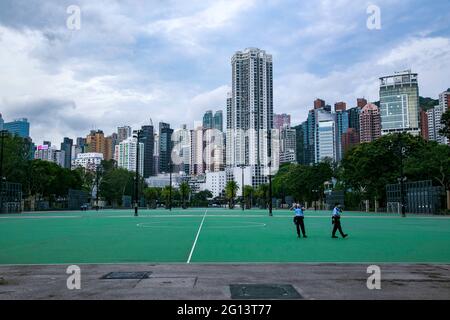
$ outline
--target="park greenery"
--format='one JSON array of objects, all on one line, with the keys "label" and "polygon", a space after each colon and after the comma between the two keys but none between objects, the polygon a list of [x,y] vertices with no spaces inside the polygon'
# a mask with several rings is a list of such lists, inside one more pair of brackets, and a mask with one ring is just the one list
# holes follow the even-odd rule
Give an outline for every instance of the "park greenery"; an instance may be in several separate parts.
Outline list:
[{"label": "park greenery", "polygon": [[[357,208],[364,200],[369,200],[372,206],[386,206],[386,184],[397,184],[402,172],[407,181],[416,181],[429,180],[446,191],[450,190],[450,146],[440,144],[407,134],[402,133],[384,136],[371,143],[363,143],[355,146],[346,153],[339,164],[334,163],[329,159],[313,165],[287,164],[280,167],[273,179],[273,196],[282,204],[292,201],[307,203],[324,201],[325,191],[344,191],[347,206]],[[32,160],[32,150],[30,141],[16,136],[7,135],[4,140],[3,175],[6,181],[22,184],[23,198],[27,201],[39,201],[44,199],[50,203],[67,196],[69,189],[85,191],[91,196],[97,183],[99,184],[99,197],[107,206],[122,207],[124,197],[134,198],[135,182],[135,173],[117,167],[114,161],[103,161],[100,170],[87,170],[83,168],[77,168],[73,170],[62,168],[54,163],[40,160]],[[229,181],[219,197],[214,198],[211,192],[207,190],[194,192],[187,182],[182,182],[178,188],[169,187],[159,188],[146,186],[143,178],[139,179],[139,196],[148,208],[167,207],[205,207],[213,203],[233,209],[239,203],[247,208],[256,207],[267,208],[269,203],[269,187],[266,183],[257,187],[244,186],[243,196],[238,197],[239,186],[236,181]],[[440,133],[450,138],[450,114],[448,110],[442,118],[443,127]]]}]

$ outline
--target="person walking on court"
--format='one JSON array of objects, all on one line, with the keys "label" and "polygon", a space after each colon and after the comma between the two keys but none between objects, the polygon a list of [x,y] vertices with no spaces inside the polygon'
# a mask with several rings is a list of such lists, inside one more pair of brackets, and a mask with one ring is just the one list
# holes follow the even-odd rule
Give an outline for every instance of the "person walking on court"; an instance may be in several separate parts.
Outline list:
[{"label": "person walking on court", "polygon": [[294,222],[296,226],[298,237],[299,239],[301,236],[300,231],[300,229],[303,236],[303,238],[307,238],[305,230],[304,221],[304,207],[303,207],[300,205],[296,204],[293,208],[293,210],[295,214],[294,218]]},{"label": "person walking on court", "polygon": [[339,232],[343,238],[345,238],[349,235],[343,233],[340,220],[342,211],[341,207],[339,203],[336,203],[334,209],[333,208],[332,219],[333,229],[332,234],[332,238],[338,238],[336,235],[336,231],[340,231]]}]

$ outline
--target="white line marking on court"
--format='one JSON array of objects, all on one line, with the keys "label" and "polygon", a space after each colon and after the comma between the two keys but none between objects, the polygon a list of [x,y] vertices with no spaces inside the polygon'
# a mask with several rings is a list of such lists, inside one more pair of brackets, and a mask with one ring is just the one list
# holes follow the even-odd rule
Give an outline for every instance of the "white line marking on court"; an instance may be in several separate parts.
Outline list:
[{"label": "white line marking on court", "polygon": [[200,233],[206,216],[208,210],[206,210],[203,216],[203,218],[200,225],[194,242],[190,253],[187,262],[187,264],[189,264],[191,260],[196,244]]}]

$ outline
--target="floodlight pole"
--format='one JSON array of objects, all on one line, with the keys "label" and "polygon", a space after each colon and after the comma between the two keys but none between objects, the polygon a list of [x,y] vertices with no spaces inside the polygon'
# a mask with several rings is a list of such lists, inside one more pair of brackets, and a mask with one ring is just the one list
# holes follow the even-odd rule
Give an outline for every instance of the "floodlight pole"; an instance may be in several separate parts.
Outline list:
[{"label": "floodlight pole", "polygon": [[172,167],[171,156],[169,159],[169,210],[172,211]]},{"label": "floodlight pole", "polygon": [[140,140],[142,132],[142,130],[135,130],[135,135],[133,136],[137,139],[136,150],[136,163],[135,184],[135,193],[134,216],[137,217],[138,215],[138,205],[139,179],[139,172],[140,152]]},{"label": "floodlight pole", "polygon": [[269,181],[269,216],[273,216],[272,197],[272,174],[271,170],[272,164],[272,145],[271,128],[269,128],[268,131],[268,143],[267,148],[268,146],[269,173],[269,177],[268,175]]},{"label": "floodlight pole", "polygon": [[5,137],[8,132],[9,131],[3,130],[0,131],[1,138],[1,142],[0,161],[0,214],[3,213],[3,170],[4,150],[4,141]]},{"label": "floodlight pole", "polygon": [[241,183],[242,199],[241,203],[242,211],[245,211],[245,205],[244,188],[244,172],[245,164],[241,164],[237,167],[240,167],[242,172],[241,181]]},{"label": "floodlight pole", "polygon": [[100,165],[97,165],[96,168],[96,211],[100,210],[99,209],[99,177],[100,169]]},{"label": "floodlight pole", "polygon": [[403,145],[401,134],[399,134],[400,146],[400,185],[401,205],[401,211],[402,217],[406,217],[406,208],[404,190],[404,173],[403,160],[405,151],[405,147]]}]

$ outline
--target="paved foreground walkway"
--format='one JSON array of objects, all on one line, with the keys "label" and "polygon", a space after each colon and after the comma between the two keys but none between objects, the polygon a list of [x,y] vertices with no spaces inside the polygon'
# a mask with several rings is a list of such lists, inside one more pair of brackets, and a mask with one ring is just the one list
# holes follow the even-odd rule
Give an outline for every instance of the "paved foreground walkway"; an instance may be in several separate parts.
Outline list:
[{"label": "paved foreground walkway", "polygon": [[[81,265],[81,290],[69,290],[66,283],[69,276],[66,272],[68,265],[8,266],[0,266],[0,299],[201,299],[231,299],[230,284],[275,284],[292,285],[304,299],[450,299],[450,265],[408,265],[404,264],[390,265],[381,265],[381,290],[368,290],[367,285],[367,278],[371,275],[366,272],[369,265],[350,264],[246,264],[242,265],[220,264],[205,265],[201,264],[163,264],[159,265],[145,264],[106,264],[102,265]],[[133,280],[112,280],[100,279],[106,274],[117,271],[128,272],[146,271],[151,273],[147,279]]]}]

